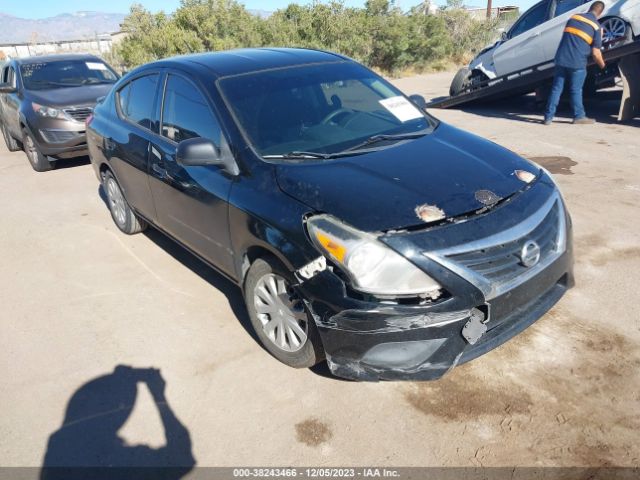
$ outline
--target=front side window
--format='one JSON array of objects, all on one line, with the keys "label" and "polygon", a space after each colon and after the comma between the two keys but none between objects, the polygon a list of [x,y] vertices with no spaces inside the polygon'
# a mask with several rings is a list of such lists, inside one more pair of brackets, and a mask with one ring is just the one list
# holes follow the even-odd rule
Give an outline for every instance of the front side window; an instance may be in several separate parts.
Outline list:
[{"label": "front side window", "polygon": [[547,19],[548,1],[543,1],[533,7],[521,17],[511,30],[508,37],[512,38],[525,32],[543,23]]},{"label": "front side window", "polygon": [[211,140],[215,145],[220,146],[221,136],[220,126],[212,112],[203,94],[192,84],[180,76],[170,74],[167,79],[163,107],[161,132],[163,136],[177,143],[187,139],[199,137]]},{"label": "front side window", "polygon": [[227,104],[247,138],[262,157],[284,155],[293,152],[310,152],[332,155],[346,151],[377,135],[395,135],[429,133],[436,122],[407,100],[400,91],[380,77],[360,65],[350,62],[341,62],[319,65],[309,65],[264,71],[224,78],[218,82]]},{"label": "front side window", "polygon": [[118,102],[122,115],[130,121],[148,129],[153,129],[153,116],[156,92],[159,76],[158,74],[152,74],[137,78],[128,83],[118,91]]},{"label": "front side window", "polygon": [[10,66],[5,69],[3,77],[3,82],[15,87],[17,86],[16,81],[15,71],[13,67]]},{"label": "front side window", "polygon": [[24,87],[28,90],[39,90],[80,86],[96,84],[106,84],[115,83],[118,79],[117,74],[104,63],[98,60],[70,60],[60,61],[34,62],[22,64],[20,70]]}]

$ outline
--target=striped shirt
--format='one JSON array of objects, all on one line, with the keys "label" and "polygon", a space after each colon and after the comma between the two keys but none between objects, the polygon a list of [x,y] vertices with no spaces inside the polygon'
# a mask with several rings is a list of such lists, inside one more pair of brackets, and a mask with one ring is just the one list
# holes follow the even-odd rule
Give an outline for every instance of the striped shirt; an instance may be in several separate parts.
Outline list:
[{"label": "striped shirt", "polygon": [[556,54],[555,60],[555,64],[562,67],[578,69],[586,67],[592,48],[601,48],[602,44],[602,29],[595,16],[592,12],[587,12],[573,15],[566,24],[561,41]]}]

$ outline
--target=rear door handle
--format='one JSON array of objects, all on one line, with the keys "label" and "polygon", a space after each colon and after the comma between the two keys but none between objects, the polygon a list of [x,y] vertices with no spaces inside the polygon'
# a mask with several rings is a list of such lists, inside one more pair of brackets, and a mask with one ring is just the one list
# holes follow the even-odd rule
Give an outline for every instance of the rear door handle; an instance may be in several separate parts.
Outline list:
[{"label": "rear door handle", "polygon": [[529,38],[535,38],[541,35],[541,32],[538,32],[534,33],[532,35],[531,34]]}]

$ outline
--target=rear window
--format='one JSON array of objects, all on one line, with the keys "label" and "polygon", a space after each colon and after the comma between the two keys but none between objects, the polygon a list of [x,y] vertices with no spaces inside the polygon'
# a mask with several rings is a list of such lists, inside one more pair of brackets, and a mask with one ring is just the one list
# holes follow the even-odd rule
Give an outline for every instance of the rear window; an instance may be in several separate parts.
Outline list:
[{"label": "rear window", "polygon": [[81,86],[95,84],[114,83],[119,78],[114,71],[102,61],[95,59],[88,60],[75,60],[38,62],[28,63],[20,65],[20,71],[25,88],[29,90],[39,90]]},{"label": "rear window", "polygon": [[157,74],[151,74],[135,79],[128,83],[118,91],[118,102],[122,115],[130,121],[148,129],[153,129],[153,123],[155,99],[159,75]]}]

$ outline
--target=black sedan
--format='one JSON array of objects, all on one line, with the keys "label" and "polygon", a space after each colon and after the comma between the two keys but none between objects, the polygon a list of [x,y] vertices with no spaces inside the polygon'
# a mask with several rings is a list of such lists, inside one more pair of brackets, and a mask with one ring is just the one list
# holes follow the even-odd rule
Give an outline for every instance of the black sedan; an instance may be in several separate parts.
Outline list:
[{"label": "black sedan", "polygon": [[299,49],[252,49],[178,57],[143,65],[123,78],[96,108],[87,128],[91,161],[107,195],[112,217],[120,230],[133,235],[151,223],[241,287],[252,323],[265,348],[281,361],[293,367],[309,367],[325,359],[337,376],[361,380],[438,378],[455,366],[494,348],[529,326],[553,305],[574,282],[570,220],[560,193],[547,172],[508,150],[439,121],[424,111],[424,98],[407,96],[370,70],[339,54]]}]

